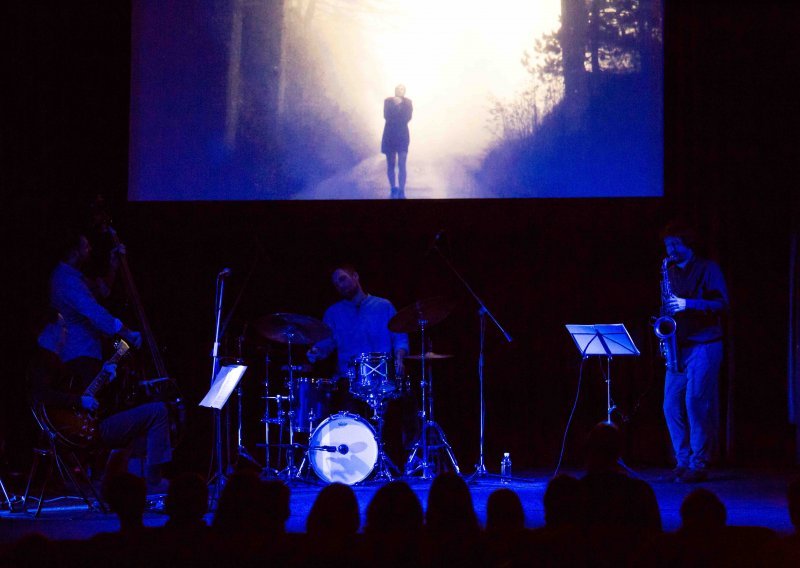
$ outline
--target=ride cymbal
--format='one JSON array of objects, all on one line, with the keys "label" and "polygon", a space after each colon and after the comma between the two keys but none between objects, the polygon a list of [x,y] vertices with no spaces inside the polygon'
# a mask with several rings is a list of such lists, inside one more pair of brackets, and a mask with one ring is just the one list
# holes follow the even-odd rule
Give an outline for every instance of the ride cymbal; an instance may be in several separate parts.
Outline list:
[{"label": "ride cymbal", "polygon": [[426,328],[443,320],[448,316],[455,306],[457,302],[449,298],[439,296],[417,301],[405,307],[399,311],[390,319],[388,326],[389,330],[397,332],[411,333],[417,331],[424,325]]},{"label": "ride cymbal", "polygon": [[332,330],[323,322],[309,316],[287,313],[277,313],[261,317],[253,323],[253,327],[263,338],[282,343],[301,344],[305,345],[312,344],[327,338],[332,334]]}]

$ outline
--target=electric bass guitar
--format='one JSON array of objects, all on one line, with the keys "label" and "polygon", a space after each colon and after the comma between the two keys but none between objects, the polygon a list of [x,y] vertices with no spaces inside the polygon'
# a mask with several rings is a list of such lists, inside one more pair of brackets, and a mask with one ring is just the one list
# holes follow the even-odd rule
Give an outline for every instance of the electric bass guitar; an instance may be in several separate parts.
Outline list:
[{"label": "electric bass guitar", "polygon": [[[52,405],[41,405],[37,411],[41,420],[60,441],[73,448],[84,449],[92,446],[99,440],[98,421],[98,411],[91,411],[81,408],[70,408],[56,407]],[[104,365],[102,369],[80,396],[94,396],[108,383],[112,376],[106,369],[107,365],[118,363],[130,349],[129,344],[122,339],[117,339],[115,343],[115,353]]]}]

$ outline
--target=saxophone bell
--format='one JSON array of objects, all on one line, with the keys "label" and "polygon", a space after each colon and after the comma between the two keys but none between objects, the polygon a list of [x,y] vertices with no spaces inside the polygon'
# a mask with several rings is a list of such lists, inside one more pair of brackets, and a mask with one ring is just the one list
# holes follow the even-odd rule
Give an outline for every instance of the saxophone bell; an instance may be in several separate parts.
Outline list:
[{"label": "saxophone bell", "polygon": [[664,340],[673,337],[677,330],[677,325],[675,319],[669,316],[662,316],[657,318],[653,324],[654,332],[659,339]]}]

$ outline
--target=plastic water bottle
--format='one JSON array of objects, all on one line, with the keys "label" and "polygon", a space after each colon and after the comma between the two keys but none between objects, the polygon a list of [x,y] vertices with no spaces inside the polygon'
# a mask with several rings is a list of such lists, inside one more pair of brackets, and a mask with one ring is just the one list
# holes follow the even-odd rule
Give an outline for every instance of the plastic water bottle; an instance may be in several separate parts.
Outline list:
[{"label": "plastic water bottle", "polygon": [[505,452],[501,461],[500,470],[500,474],[501,482],[506,484],[510,481],[512,474],[511,470],[512,464],[509,452]]}]

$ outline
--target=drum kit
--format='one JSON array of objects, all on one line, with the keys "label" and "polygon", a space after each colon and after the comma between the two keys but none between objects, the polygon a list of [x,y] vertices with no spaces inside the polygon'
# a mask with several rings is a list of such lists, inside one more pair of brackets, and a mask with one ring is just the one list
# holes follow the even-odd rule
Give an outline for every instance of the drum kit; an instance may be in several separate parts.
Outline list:
[{"label": "drum kit", "polygon": [[[350,485],[362,482],[372,475],[372,480],[392,480],[400,471],[384,452],[383,425],[387,402],[405,393],[408,380],[397,371],[393,354],[378,352],[362,353],[352,359],[345,380],[313,377],[313,367],[305,363],[297,363],[292,349],[297,346],[311,346],[332,336],[332,330],[325,323],[309,316],[287,313],[276,313],[259,318],[252,325],[260,339],[286,345],[286,363],[281,367],[283,387],[280,394],[271,393],[269,354],[266,359],[264,386],[264,443],[257,445],[265,448],[265,472],[287,480],[306,480],[309,468],[324,482],[340,482]],[[403,473],[408,476],[419,472],[424,480],[432,477],[432,452],[444,449],[455,472],[459,472],[457,462],[441,428],[433,419],[433,389],[427,362],[452,357],[423,350],[417,355],[407,355],[405,360],[420,362],[421,424],[419,437],[412,448]],[[406,333],[420,332],[420,345],[426,346],[425,333],[429,327],[443,320],[454,307],[454,303],[442,297],[417,302],[399,311],[388,323],[388,331]],[[349,395],[371,407],[372,416],[367,419],[356,413],[345,411],[333,412],[339,384],[349,383]],[[271,469],[270,449],[280,450],[278,464],[285,463],[284,470]],[[298,466],[296,460],[301,451],[303,456]],[[271,428],[277,428],[278,435],[270,434]],[[429,442],[433,433],[437,443]]]}]

